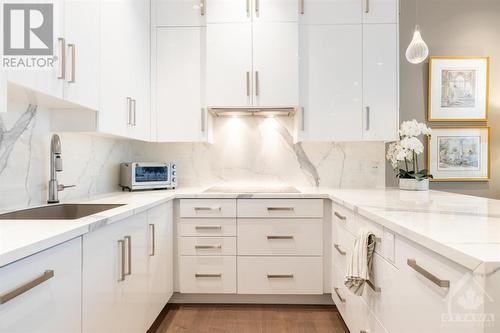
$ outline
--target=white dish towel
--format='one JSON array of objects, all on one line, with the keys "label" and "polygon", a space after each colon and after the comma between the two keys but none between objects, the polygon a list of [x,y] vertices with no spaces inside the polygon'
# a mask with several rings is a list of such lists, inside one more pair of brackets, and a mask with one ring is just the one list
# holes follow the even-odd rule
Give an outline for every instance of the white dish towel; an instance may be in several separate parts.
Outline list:
[{"label": "white dish towel", "polygon": [[372,271],[373,253],[375,248],[376,238],[373,232],[365,228],[361,228],[353,245],[353,248],[347,259],[346,266],[346,276],[344,282],[347,288],[357,296],[361,296],[363,292],[365,282],[370,279],[371,269]]}]

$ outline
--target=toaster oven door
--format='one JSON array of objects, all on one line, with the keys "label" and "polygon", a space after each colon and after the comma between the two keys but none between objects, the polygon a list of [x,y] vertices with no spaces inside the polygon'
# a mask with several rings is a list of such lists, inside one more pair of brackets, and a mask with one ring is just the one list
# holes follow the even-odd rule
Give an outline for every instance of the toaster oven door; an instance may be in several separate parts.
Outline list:
[{"label": "toaster oven door", "polygon": [[171,183],[169,165],[155,164],[135,164],[133,170],[133,186],[137,188],[150,188],[167,187]]}]

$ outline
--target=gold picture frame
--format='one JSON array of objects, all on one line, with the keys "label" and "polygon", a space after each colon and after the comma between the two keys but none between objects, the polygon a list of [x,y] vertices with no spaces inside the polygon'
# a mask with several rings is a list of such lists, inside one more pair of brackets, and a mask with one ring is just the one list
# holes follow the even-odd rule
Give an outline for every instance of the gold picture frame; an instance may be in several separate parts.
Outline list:
[{"label": "gold picture frame", "polygon": [[[436,182],[485,182],[490,181],[491,177],[491,128],[488,126],[441,126],[437,127],[433,127],[432,130],[433,132],[431,137],[427,138],[427,168],[434,178],[429,181]],[[448,131],[457,130],[478,130],[482,131],[486,130],[486,135],[487,151],[485,155],[486,159],[486,166],[485,175],[480,177],[439,177],[432,164],[433,159],[432,158],[431,153],[434,152],[433,147],[433,140],[436,136],[436,132],[441,130]]]},{"label": "gold picture frame", "polygon": [[[428,85],[428,103],[427,120],[430,122],[488,122],[490,89],[490,57],[486,56],[434,56],[429,58]],[[436,68],[435,63],[439,61],[448,61],[455,64],[462,60],[464,61],[472,61],[476,60],[485,62],[485,72],[480,76],[484,77],[485,82],[478,82],[485,90],[477,93],[481,94],[474,96],[475,103],[477,99],[484,98],[484,117],[442,117],[433,115],[433,106],[435,107],[438,102],[433,99],[436,98],[436,94],[433,94],[433,82],[437,81],[441,82],[440,92],[437,98],[442,101],[442,72],[439,78],[436,77],[438,73],[434,72]],[[457,110],[463,111],[464,107],[462,106]]]}]

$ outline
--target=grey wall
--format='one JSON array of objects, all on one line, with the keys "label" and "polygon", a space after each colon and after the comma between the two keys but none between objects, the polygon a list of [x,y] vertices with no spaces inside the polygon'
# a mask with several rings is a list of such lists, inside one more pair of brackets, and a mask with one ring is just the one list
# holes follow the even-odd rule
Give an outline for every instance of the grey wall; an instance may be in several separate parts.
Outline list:
[{"label": "grey wall", "polygon": [[[406,48],[411,40],[416,22],[420,25],[423,37],[429,47],[431,56],[491,56],[490,81],[490,101],[489,120],[487,124],[491,127],[491,181],[486,183],[476,182],[463,182],[441,183],[435,182],[430,185],[434,189],[495,198],[500,199],[500,82],[500,0],[401,0],[400,35],[401,62],[400,73],[401,84],[400,91],[400,115],[401,121],[415,119],[422,121],[426,121],[428,80],[428,63],[417,65],[412,65],[406,61],[405,54]],[[391,168],[388,164],[386,170],[386,186],[397,186],[397,181]],[[461,125],[485,125],[486,123],[461,123]],[[450,122],[445,125],[458,125]],[[436,124],[430,123],[431,127]]]}]

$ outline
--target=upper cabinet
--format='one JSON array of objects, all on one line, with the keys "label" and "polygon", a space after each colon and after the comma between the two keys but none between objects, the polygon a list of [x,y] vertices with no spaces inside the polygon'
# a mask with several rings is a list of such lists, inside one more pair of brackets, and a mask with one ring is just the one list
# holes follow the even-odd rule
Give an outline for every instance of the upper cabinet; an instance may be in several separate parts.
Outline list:
[{"label": "upper cabinet", "polygon": [[398,23],[399,7],[399,0],[363,0],[363,23]]},{"label": "upper cabinet", "polygon": [[205,25],[207,16],[203,1],[201,0],[157,0],[152,5],[157,7],[152,12],[153,18],[156,22],[156,26],[171,26],[175,27],[190,26],[200,26]]},{"label": "upper cabinet", "polygon": [[362,0],[300,0],[300,24],[358,24],[362,22]]},{"label": "upper cabinet", "polygon": [[202,0],[206,7],[206,11],[207,23],[217,23],[256,22],[295,22],[298,20],[299,8],[299,1],[283,0]]}]

